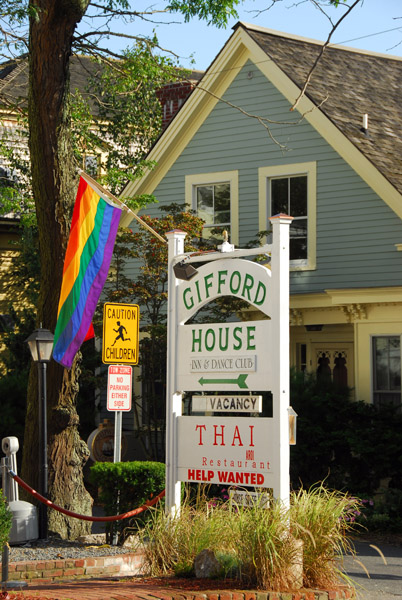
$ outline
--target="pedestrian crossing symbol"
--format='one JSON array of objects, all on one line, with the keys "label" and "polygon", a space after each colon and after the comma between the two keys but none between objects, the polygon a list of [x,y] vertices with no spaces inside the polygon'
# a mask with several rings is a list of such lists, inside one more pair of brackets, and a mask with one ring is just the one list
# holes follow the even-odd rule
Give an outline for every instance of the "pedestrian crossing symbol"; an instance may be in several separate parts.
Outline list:
[{"label": "pedestrian crossing symbol", "polygon": [[129,364],[134,365],[138,364],[139,330],[139,306],[134,304],[110,303],[105,303],[103,314],[103,333],[102,362],[106,364]]}]

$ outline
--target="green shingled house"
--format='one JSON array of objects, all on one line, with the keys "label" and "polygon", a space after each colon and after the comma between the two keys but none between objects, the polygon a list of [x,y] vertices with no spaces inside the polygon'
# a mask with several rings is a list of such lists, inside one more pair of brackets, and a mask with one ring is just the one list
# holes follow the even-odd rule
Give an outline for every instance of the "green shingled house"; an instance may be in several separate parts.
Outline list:
[{"label": "green shingled house", "polygon": [[[267,229],[269,216],[282,212],[295,217],[291,227],[290,300],[291,361],[298,369],[323,372],[354,388],[355,397],[376,403],[401,403],[402,267],[402,105],[401,101],[402,59],[338,46],[327,46],[314,71],[308,74],[323,47],[321,43],[238,22],[233,33],[186,102],[164,131],[148,156],[158,164],[139,181],[128,186],[124,193],[154,193],[160,204],[184,201],[206,220],[205,231],[216,223],[230,229],[231,242],[240,248],[260,231]],[[300,99],[300,92],[308,79],[308,86]]]}]

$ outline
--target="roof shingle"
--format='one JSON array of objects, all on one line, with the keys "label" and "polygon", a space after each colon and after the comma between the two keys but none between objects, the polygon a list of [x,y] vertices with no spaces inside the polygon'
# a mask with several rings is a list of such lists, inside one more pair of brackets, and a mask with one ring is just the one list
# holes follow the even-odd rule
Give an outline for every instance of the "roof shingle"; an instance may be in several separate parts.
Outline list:
[{"label": "roof shingle", "polygon": [[[305,94],[373,164],[390,182],[402,194],[402,108],[401,95],[402,73],[402,59],[395,57],[341,47],[327,46],[314,71]],[[303,87],[309,72],[321,49],[323,43],[288,36],[243,23],[239,23],[268,56],[299,88]],[[364,113],[368,115],[368,135],[362,130]]]}]

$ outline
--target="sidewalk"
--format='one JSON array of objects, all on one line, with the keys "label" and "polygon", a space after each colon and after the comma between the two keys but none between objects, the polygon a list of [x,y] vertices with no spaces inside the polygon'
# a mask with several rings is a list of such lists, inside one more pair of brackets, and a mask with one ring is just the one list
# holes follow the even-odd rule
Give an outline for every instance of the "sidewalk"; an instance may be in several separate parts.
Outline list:
[{"label": "sidewalk", "polygon": [[[380,542],[355,542],[355,547],[357,552],[356,561],[351,557],[345,557],[345,569],[356,585],[358,600],[402,600],[402,545],[393,545]],[[376,546],[380,551],[376,550]]]}]

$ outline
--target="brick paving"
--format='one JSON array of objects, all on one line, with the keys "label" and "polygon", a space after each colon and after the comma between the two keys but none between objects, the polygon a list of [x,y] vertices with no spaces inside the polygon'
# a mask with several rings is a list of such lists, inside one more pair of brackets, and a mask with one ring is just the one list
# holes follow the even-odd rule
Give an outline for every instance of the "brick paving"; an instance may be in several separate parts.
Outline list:
[{"label": "brick paving", "polygon": [[354,594],[350,588],[346,588],[336,591],[300,591],[292,593],[232,590],[210,590],[196,591],[168,588],[163,588],[159,585],[154,585],[148,580],[144,580],[140,577],[135,578],[121,578],[117,579],[111,578],[88,579],[46,584],[32,584],[18,592],[9,592],[12,599],[19,600],[26,598],[30,600],[36,598],[43,600],[342,600],[354,598]]}]

